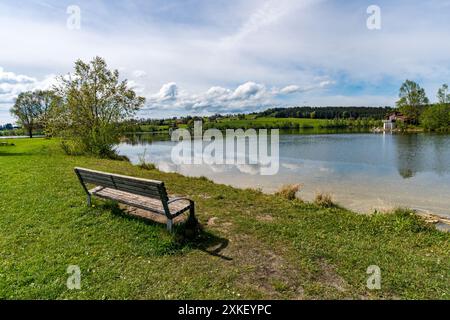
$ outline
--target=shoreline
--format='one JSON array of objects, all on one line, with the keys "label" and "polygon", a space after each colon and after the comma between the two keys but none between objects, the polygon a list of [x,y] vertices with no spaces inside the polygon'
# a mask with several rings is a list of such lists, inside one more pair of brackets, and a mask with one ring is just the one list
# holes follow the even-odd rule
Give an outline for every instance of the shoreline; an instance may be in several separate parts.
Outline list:
[{"label": "shoreline", "polygon": [[[434,213],[429,210],[405,206],[392,206],[384,208],[375,208],[371,211],[365,211],[356,209],[344,204],[341,205],[339,200],[335,202],[335,194],[330,193],[333,199],[333,202],[335,206],[354,213],[358,215],[371,215],[379,213],[389,214],[399,209],[410,211],[423,218],[426,222],[434,225],[439,231],[450,232],[450,216]],[[277,191],[275,187],[266,188],[268,187],[248,186],[237,186],[239,185],[223,182],[215,181],[213,178],[205,177],[216,185],[224,185],[229,187],[236,188],[243,191],[248,190],[252,190],[259,191],[267,195],[274,196]],[[297,193],[296,198],[301,201],[308,204],[314,204],[314,195],[310,194],[304,198]],[[156,165],[156,170],[157,170],[163,173],[173,173],[178,174],[185,178],[195,178],[199,179],[205,176],[193,176],[178,172],[166,171],[159,169]],[[139,167],[139,164],[129,162],[134,166]]]}]

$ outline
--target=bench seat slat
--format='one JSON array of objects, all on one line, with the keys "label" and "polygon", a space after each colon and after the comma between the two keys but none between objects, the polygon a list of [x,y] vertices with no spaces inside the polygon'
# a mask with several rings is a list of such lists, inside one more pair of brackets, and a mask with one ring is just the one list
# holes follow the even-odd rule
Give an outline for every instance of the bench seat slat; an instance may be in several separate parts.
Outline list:
[{"label": "bench seat slat", "polygon": [[124,184],[137,187],[141,187],[149,189],[158,190],[163,186],[163,183],[157,183],[137,180],[135,180],[131,178],[125,178],[118,176],[112,176],[112,180],[116,183],[120,184]]},{"label": "bench seat slat", "polygon": [[85,183],[94,184],[94,185],[112,188],[123,191],[158,199],[167,198],[163,183],[158,181],[139,179],[140,178],[129,177],[82,169],[78,169],[78,172]]},{"label": "bench seat slat", "polygon": [[161,195],[159,190],[143,188],[136,187],[128,185],[116,183],[115,182],[113,188],[122,191],[132,193],[153,198],[160,199]]},{"label": "bench seat slat", "polygon": [[160,199],[161,193],[159,189],[153,187],[143,186],[139,186],[128,184],[122,182],[118,182],[115,180],[108,179],[101,177],[87,177],[83,177],[83,181],[86,183],[94,184],[98,186],[108,187],[116,189],[133,193],[137,193],[140,195],[147,196]]},{"label": "bench seat slat", "polygon": [[[165,215],[164,207],[161,200],[154,199],[144,196],[138,195],[131,193],[111,188],[97,187],[90,190],[89,191],[91,194],[101,198],[117,201],[121,203],[142,209],[151,211],[158,214]],[[169,209],[172,216],[176,216],[182,213],[190,208],[190,202],[183,200],[175,202],[169,204]]]},{"label": "bench seat slat", "polygon": [[115,187],[114,184],[111,179],[107,179],[103,177],[91,177],[83,176],[83,181],[86,183],[98,185],[105,187],[110,187],[114,188]]},{"label": "bench seat slat", "polygon": [[100,175],[101,176],[106,176],[110,177],[111,176],[115,178],[121,178],[134,181],[147,183],[152,184],[159,186],[163,186],[161,185],[165,184],[161,181],[140,178],[127,176],[99,171],[88,169],[76,167],[75,170],[82,175],[91,175],[96,176]]}]

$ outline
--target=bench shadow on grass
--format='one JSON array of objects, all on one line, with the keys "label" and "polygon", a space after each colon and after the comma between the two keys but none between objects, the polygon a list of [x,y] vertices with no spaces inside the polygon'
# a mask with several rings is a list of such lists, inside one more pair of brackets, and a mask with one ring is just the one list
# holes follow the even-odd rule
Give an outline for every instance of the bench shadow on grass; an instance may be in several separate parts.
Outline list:
[{"label": "bench shadow on grass", "polygon": [[[199,224],[196,230],[188,229],[185,223],[182,223],[178,225],[174,225],[173,236],[174,245],[172,248],[171,253],[182,252],[183,249],[189,248],[202,251],[208,254],[228,261],[233,259],[220,253],[229,245],[229,240],[218,236],[212,233],[207,231]],[[147,225],[156,226],[165,229],[166,225],[162,223],[143,217],[131,214],[125,210],[119,207],[117,203],[108,200],[101,205],[102,208],[109,211],[114,215],[121,218],[129,220],[139,220]]]}]

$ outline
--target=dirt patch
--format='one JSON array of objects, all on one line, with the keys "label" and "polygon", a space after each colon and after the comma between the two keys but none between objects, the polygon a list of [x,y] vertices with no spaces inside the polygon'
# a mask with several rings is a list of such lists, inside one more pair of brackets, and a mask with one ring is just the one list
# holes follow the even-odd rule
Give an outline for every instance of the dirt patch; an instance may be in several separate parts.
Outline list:
[{"label": "dirt patch", "polygon": [[217,219],[218,221],[218,217],[212,217],[208,219],[206,225],[209,226],[215,226],[216,224]]},{"label": "dirt patch", "polygon": [[328,263],[323,259],[322,258],[319,262],[320,270],[321,268],[321,273],[319,278],[321,282],[326,284],[334,288],[340,292],[345,292],[348,290],[349,286],[347,282],[341,277],[337,274],[333,266]]},{"label": "dirt patch", "polygon": [[[126,214],[139,218],[152,221],[153,222],[161,224],[166,224],[167,222],[167,217],[163,215],[159,214],[153,213],[149,211],[136,208],[125,205],[119,204],[119,206]],[[187,214],[183,214],[179,216],[174,218],[173,221],[174,225],[180,224],[185,222],[187,220],[188,216]]]},{"label": "dirt patch", "polygon": [[212,217],[208,219],[206,223],[207,226],[215,229],[224,233],[229,233],[231,228],[233,224],[230,222],[220,220],[218,217]]},{"label": "dirt patch", "polygon": [[262,298],[275,299],[285,298],[285,294],[289,292],[289,299],[303,299],[303,289],[299,283],[300,277],[300,270],[296,269],[282,257],[269,248],[263,246],[260,242],[248,235],[239,234],[229,240],[229,245],[221,253],[231,258],[230,262],[239,270],[242,270],[238,285],[245,290],[255,291],[260,293]]},{"label": "dirt patch", "polygon": [[[234,224],[217,217],[212,217],[207,220],[206,225],[209,229],[219,233],[223,237],[227,237],[227,245],[215,244],[210,246],[206,251],[212,254],[223,258],[223,263],[227,264],[227,266],[239,271],[236,285],[248,296],[249,291],[254,298],[270,299],[280,299],[288,297],[290,299],[302,299],[304,291],[300,283],[301,279],[300,274],[300,270],[295,268],[293,264],[286,261],[284,257],[262,242],[254,237],[244,233],[233,230]],[[273,221],[272,217],[267,215],[262,219]]]}]

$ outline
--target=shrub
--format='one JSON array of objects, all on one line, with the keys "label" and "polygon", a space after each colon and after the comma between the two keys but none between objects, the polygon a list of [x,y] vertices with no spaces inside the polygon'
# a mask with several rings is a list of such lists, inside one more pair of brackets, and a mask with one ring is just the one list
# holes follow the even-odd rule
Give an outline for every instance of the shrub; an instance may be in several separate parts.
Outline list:
[{"label": "shrub", "polygon": [[208,182],[212,182],[212,180],[211,180],[205,176],[201,176],[197,178],[201,181]]},{"label": "shrub", "polygon": [[293,200],[297,199],[296,195],[299,191],[301,187],[301,185],[299,184],[290,184],[288,185],[283,185],[276,194],[276,195],[284,198],[288,200]]},{"label": "shrub", "polygon": [[146,157],[146,156],[147,149],[144,149],[144,153],[138,156],[139,161],[137,166],[144,170],[155,170],[156,168],[155,164],[151,163],[152,162],[147,162]]},{"label": "shrub", "polygon": [[330,194],[326,193],[318,193],[315,198],[314,203],[319,206],[327,208],[332,207],[336,204],[333,203],[332,197]]},{"label": "shrub", "polygon": [[76,140],[62,140],[61,143],[61,147],[66,155],[80,155],[84,153],[82,150],[82,148]]}]

